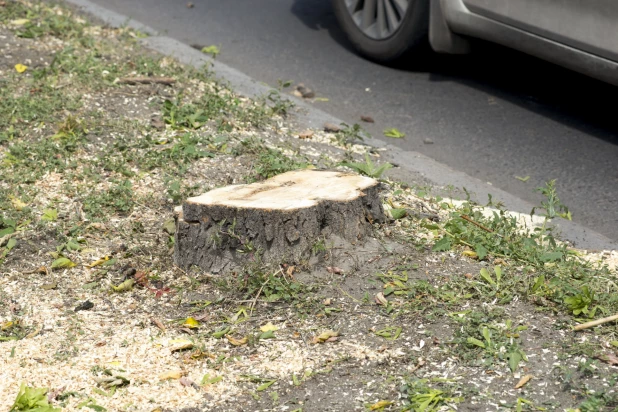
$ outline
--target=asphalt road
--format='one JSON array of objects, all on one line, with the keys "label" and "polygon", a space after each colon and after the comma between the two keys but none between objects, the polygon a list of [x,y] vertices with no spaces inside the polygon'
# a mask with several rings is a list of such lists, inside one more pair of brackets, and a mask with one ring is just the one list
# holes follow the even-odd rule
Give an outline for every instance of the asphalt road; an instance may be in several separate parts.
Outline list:
[{"label": "asphalt road", "polygon": [[[133,18],[187,44],[218,45],[222,51],[218,59],[258,80],[275,86],[279,80],[302,82],[330,101],[314,103],[319,107],[351,124],[360,122],[361,114],[373,117],[376,123],[362,125],[377,138],[385,128],[396,127],[407,135],[404,139],[389,142],[421,153],[536,204],[541,198],[533,189],[550,179],[556,179],[561,198],[571,209],[575,220],[613,239],[618,240],[618,114],[618,89],[516,52],[492,45],[479,44],[473,56],[435,56],[397,68],[379,66],[355,55],[336,22],[328,0],[193,0],[194,8],[187,8],[184,1],[158,0],[93,0],[97,4]],[[514,177],[531,176],[525,183]]]}]

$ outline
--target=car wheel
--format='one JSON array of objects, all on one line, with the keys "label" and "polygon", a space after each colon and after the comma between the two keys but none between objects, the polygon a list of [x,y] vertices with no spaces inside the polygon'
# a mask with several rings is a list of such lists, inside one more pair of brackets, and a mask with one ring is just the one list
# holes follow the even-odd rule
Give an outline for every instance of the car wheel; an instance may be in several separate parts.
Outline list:
[{"label": "car wheel", "polygon": [[333,0],[333,6],[335,14],[343,30],[359,52],[366,57],[382,63],[392,63],[413,52],[422,49],[426,49],[428,33],[429,13],[429,0]]}]

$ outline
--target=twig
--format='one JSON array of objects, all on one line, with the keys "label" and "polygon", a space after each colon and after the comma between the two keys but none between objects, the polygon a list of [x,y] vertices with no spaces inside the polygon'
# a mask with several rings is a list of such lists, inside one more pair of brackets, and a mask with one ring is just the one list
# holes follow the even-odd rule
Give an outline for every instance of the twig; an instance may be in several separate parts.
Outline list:
[{"label": "twig", "polygon": [[574,331],[577,331],[589,328],[616,320],[618,320],[618,314],[609,317],[603,318],[593,321],[588,322],[578,325],[574,328]]},{"label": "twig", "polygon": [[420,359],[419,359],[418,363],[409,373],[410,375],[414,373],[419,369],[425,364],[425,362],[422,358]]},{"label": "twig", "polygon": [[[264,283],[261,286],[250,307],[250,316],[252,315],[254,308],[261,293],[266,284],[269,282],[270,278],[269,276]],[[282,271],[280,269],[272,275],[275,276]]]},{"label": "twig", "polygon": [[494,234],[498,236],[503,238],[503,235],[500,234],[476,222],[469,217],[470,216],[464,215],[462,213],[461,218],[486,231]]},{"label": "twig", "polygon": [[174,84],[176,80],[172,78],[168,77],[126,77],[119,80],[118,83],[123,84],[127,84],[131,85],[138,84],[162,84],[170,86]]}]

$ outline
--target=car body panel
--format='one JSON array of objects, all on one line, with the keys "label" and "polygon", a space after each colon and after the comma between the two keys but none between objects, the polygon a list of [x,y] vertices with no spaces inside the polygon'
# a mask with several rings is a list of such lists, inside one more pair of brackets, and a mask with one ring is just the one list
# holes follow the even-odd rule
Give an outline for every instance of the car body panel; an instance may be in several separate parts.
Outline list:
[{"label": "car body panel", "polygon": [[[490,3],[494,0],[431,0],[439,3],[436,7],[433,3],[431,9],[433,15],[430,20],[431,24],[441,21],[447,23],[430,27],[430,42],[436,51],[448,53],[451,45],[453,52],[458,52],[457,42],[448,42],[449,37],[440,31],[448,30],[457,35],[462,35],[486,40],[519,50],[612,84],[618,85],[618,57],[614,59],[561,42],[505,22],[505,18],[499,19],[473,12],[466,5],[466,1],[476,1]],[[527,0],[495,0],[496,2],[518,2]],[[554,2],[554,0],[538,0],[538,2]],[[606,0],[597,0],[601,2]]]},{"label": "car body panel", "polygon": [[464,4],[470,12],[486,17],[566,45],[613,60],[618,61],[618,1],[614,0],[464,0]]}]

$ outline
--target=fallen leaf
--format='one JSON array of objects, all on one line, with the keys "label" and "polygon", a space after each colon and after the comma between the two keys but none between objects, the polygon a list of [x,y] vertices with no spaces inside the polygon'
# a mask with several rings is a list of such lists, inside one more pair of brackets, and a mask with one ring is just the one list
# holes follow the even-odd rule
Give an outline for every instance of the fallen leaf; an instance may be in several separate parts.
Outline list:
[{"label": "fallen leaf", "polygon": [[152,323],[162,331],[165,332],[166,330],[165,326],[163,324],[159,319],[155,318],[151,318]]},{"label": "fallen leaf", "polygon": [[236,339],[229,335],[227,335],[225,336],[232,345],[237,346],[241,346],[247,344],[248,340],[248,339],[246,336],[240,339]]},{"label": "fallen leaf", "polygon": [[334,337],[338,337],[340,333],[330,330],[326,330],[328,331],[323,332],[319,335],[313,338],[312,341],[315,344],[327,342],[330,339]]},{"label": "fallen leaf", "polygon": [[58,285],[57,282],[53,282],[51,283],[45,284],[41,286],[41,289],[45,290],[49,290],[56,289]]},{"label": "fallen leaf", "polygon": [[24,25],[30,21],[29,19],[17,19],[10,21],[10,25],[19,26],[20,26]]},{"label": "fallen leaf", "polygon": [[214,332],[212,335],[214,338],[219,339],[221,338],[230,332],[231,328],[231,327],[228,326]]},{"label": "fallen leaf", "polygon": [[374,123],[374,119],[370,116],[367,116],[361,115],[360,118],[363,121],[369,123]]},{"label": "fallen leaf", "polygon": [[126,292],[132,290],[133,287],[135,283],[134,279],[128,279],[123,282],[117,286],[111,285],[112,290],[119,293]]},{"label": "fallen leaf", "polygon": [[32,338],[39,334],[40,333],[42,329],[42,325],[38,326],[33,330],[33,331],[26,335],[26,338]]},{"label": "fallen leaf", "polygon": [[602,361],[611,365],[618,365],[618,358],[616,355],[609,353],[611,354],[605,354],[597,356],[598,359]]},{"label": "fallen leaf", "polygon": [[199,326],[199,322],[195,319],[192,317],[188,317],[181,326],[189,328],[191,329],[198,328]]},{"label": "fallen leaf", "polygon": [[326,268],[329,273],[336,274],[344,274],[344,272],[341,268],[337,267],[328,267]]},{"label": "fallen leaf", "polygon": [[385,137],[396,138],[401,138],[405,137],[405,134],[401,132],[397,129],[395,128],[388,128],[390,129],[385,129],[383,133]]},{"label": "fallen leaf", "polygon": [[159,374],[159,377],[158,375],[159,380],[179,379],[184,375],[184,371],[169,371]]},{"label": "fallen leaf", "polygon": [[524,376],[523,376],[515,386],[514,388],[517,389],[521,388],[529,382],[533,377],[534,376],[529,374]]},{"label": "fallen leaf", "polygon": [[387,300],[382,292],[380,292],[376,294],[374,298],[375,302],[379,305],[386,306],[388,305],[388,300]]},{"label": "fallen leaf", "polygon": [[268,322],[268,323],[260,327],[260,329],[262,332],[275,331],[279,330],[279,328],[275,326],[270,322]]},{"label": "fallen leaf", "polygon": [[424,140],[423,138],[423,143],[426,144],[434,144],[434,141],[432,139],[426,138]]},{"label": "fallen leaf", "polygon": [[76,266],[76,263],[73,262],[69,259],[65,257],[62,257],[57,259],[52,263],[51,268],[52,269],[71,268]]},{"label": "fallen leaf", "polygon": [[326,298],[322,303],[326,306],[329,306],[331,304],[331,300],[330,298]]},{"label": "fallen leaf", "polygon": [[258,339],[271,339],[275,338],[275,335],[273,330],[269,330],[269,331],[264,332],[259,335]]},{"label": "fallen leaf", "polygon": [[379,410],[385,408],[385,407],[390,405],[394,403],[393,402],[384,400],[382,400],[370,406],[370,410],[374,411],[375,410]]},{"label": "fallen leaf", "polygon": [[472,258],[477,258],[478,256],[479,255],[475,252],[470,250],[466,250],[462,252],[462,255],[465,256]]},{"label": "fallen leaf", "polygon": [[194,347],[194,343],[186,339],[177,339],[170,342],[175,343],[175,344],[170,350],[172,353],[190,349]]},{"label": "fallen leaf", "polygon": [[90,268],[98,266],[111,259],[111,256],[105,256],[101,258],[94,261],[88,265],[86,266]]},{"label": "fallen leaf", "polygon": [[286,274],[288,277],[293,278],[293,274],[295,270],[296,267],[294,266],[288,266],[288,268],[286,270]]},{"label": "fallen leaf", "polygon": [[18,198],[14,196],[10,196],[10,199],[13,206],[17,211],[21,211],[28,205],[22,201]]},{"label": "fallen leaf", "polygon": [[329,98],[321,97],[316,97],[314,100],[314,101],[319,102],[328,102],[329,100]]},{"label": "fallen leaf", "polygon": [[276,382],[276,380],[269,380],[256,388],[256,390],[257,392],[266,390]]},{"label": "fallen leaf", "polygon": [[523,182],[527,182],[530,178],[530,176],[521,177],[519,176],[513,176],[517,179]]}]

